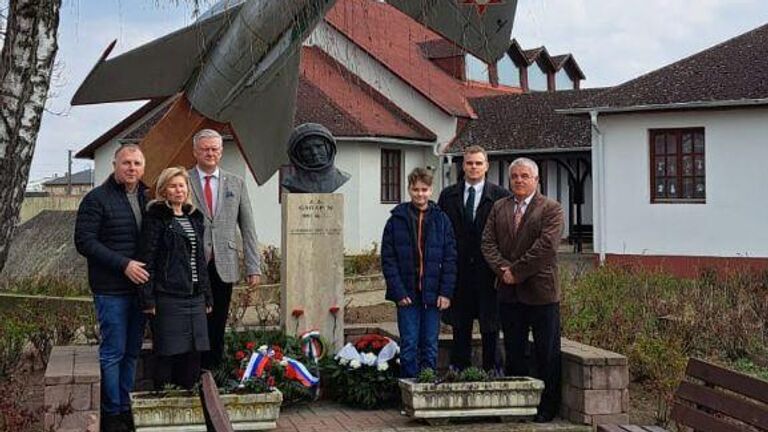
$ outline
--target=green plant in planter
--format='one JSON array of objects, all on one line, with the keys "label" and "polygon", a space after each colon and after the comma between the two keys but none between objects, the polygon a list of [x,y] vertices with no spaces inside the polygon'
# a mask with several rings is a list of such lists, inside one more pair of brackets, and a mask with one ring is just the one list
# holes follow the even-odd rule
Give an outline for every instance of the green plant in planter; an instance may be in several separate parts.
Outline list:
[{"label": "green plant in planter", "polygon": [[489,380],[489,376],[487,372],[479,368],[475,367],[468,367],[460,372],[458,376],[458,382],[480,382]]},{"label": "green plant in planter", "polygon": [[427,368],[420,371],[416,378],[416,382],[421,383],[433,383],[438,384],[443,383],[466,382],[480,382],[492,380],[490,376],[486,371],[476,367],[469,367],[459,372],[453,369],[448,370],[442,374],[439,374],[431,368]]},{"label": "green plant in planter", "polygon": [[420,371],[415,379],[419,383],[433,383],[437,381],[437,374],[435,370],[431,368],[425,368]]}]

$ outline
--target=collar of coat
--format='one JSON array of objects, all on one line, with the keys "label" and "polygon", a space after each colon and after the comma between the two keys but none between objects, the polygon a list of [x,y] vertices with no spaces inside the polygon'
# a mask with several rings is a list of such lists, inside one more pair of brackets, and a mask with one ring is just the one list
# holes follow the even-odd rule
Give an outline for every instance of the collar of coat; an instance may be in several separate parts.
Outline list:
[{"label": "collar of coat", "polygon": [[[175,216],[172,208],[165,201],[157,200],[150,203],[147,210],[149,215],[157,216],[165,219],[169,219]],[[182,211],[185,216],[189,216],[199,211],[190,204],[184,204],[182,207]]]}]

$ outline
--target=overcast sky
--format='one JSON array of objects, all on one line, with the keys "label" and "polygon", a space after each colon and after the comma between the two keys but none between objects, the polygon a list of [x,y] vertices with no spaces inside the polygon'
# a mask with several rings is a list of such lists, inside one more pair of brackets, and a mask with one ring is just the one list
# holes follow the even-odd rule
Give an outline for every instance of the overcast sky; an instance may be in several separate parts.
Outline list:
[{"label": "overcast sky", "polygon": [[[586,75],[585,87],[615,85],[685,57],[768,22],[768,0],[520,0],[513,35],[525,49],[545,45],[551,55],[572,52]],[[113,56],[191,23],[193,11],[188,2],[168,0],[64,0],[60,21],[57,77],[53,89],[54,97],[48,104],[49,113],[44,116],[30,175],[30,180],[66,171],[67,149],[79,150],[137,108],[142,103],[121,103],[70,107],[69,102],[73,93],[111,40],[118,40]],[[89,167],[87,161],[74,161],[74,171]]]}]

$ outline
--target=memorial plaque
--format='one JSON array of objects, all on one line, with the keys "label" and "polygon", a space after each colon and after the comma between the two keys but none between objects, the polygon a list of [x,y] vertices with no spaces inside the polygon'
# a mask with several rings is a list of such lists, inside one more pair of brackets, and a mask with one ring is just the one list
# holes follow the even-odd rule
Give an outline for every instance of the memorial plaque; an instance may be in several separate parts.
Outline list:
[{"label": "memorial plaque", "polygon": [[283,194],[282,199],[281,325],[287,333],[299,335],[308,330],[318,330],[321,336],[334,346],[328,348],[334,352],[342,346],[343,339],[344,285],[343,194]]}]

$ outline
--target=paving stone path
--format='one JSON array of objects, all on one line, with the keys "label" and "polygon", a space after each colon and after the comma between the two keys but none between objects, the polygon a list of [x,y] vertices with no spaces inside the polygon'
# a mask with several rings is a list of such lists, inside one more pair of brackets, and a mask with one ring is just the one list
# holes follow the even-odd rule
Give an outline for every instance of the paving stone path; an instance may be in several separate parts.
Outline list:
[{"label": "paving stone path", "polygon": [[277,432],[334,432],[338,431],[385,432],[457,432],[461,431],[484,432],[543,432],[547,431],[566,432],[581,432],[592,431],[589,426],[579,426],[564,422],[555,422],[543,425],[531,423],[502,423],[495,419],[468,421],[464,421],[443,426],[429,426],[422,422],[400,415],[399,411],[392,409],[367,411],[345,407],[331,402],[317,402],[307,405],[290,407],[281,409]]}]

